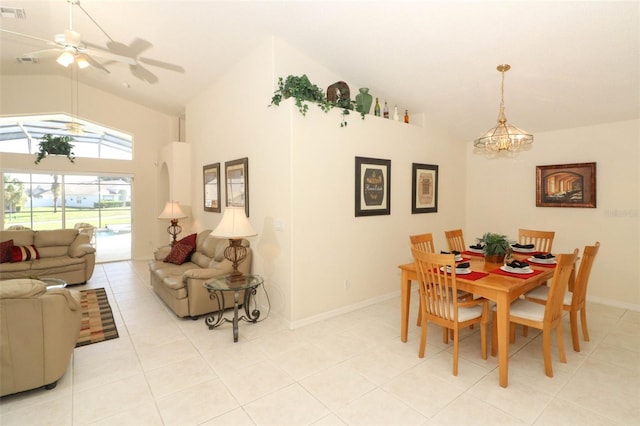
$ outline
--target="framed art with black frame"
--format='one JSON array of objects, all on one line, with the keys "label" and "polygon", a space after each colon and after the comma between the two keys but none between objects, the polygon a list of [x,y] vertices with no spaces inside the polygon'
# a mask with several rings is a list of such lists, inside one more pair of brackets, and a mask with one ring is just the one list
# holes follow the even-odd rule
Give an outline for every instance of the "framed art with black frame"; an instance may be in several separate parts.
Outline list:
[{"label": "framed art with black frame", "polygon": [[204,210],[210,212],[221,212],[220,193],[220,163],[215,163],[203,166],[204,206]]},{"label": "framed art with black frame", "polygon": [[355,216],[390,215],[391,160],[378,159],[363,157],[355,157]]},{"label": "framed art with black frame", "polygon": [[556,165],[536,166],[536,206],[541,207],[569,207],[596,208],[596,162],[580,163]]},{"label": "framed art with black frame", "polygon": [[438,204],[438,165],[412,163],[412,214],[437,212]]},{"label": "framed art with black frame", "polygon": [[226,202],[226,206],[237,206],[244,207],[246,216],[249,217],[249,188],[248,165],[248,158],[247,157],[236,160],[225,162],[225,169],[226,189],[225,194]]}]

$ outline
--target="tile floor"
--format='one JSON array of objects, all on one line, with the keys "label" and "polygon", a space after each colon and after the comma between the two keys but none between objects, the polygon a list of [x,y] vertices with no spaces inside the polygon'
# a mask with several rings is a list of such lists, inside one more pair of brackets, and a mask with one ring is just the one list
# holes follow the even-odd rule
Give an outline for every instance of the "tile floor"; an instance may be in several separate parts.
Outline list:
[{"label": "tile floor", "polygon": [[544,376],[540,335],[533,329],[526,339],[519,332],[516,344],[511,346],[509,388],[498,387],[496,358],[480,359],[479,329],[465,331],[460,344],[459,376],[452,377],[452,345],[443,345],[439,328],[431,328],[425,359],[418,359],[419,327],[415,326],[417,296],[413,296],[409,341],[401,344],[399,337],[399,296],[354,312],[291,331],[273,314],[258,324],[240,323],[240,342],[233,344],[230,324],[211,331],[202,322],[176,318],[150,291],[146,262],[120,262],[100,265],[86,287],[106,287],[120,335],[118,339],[77,348],[67,373],[53,391],[41,389],[0,399],[0,423],[4,425],[446,425],[628,425],[640,422],[640,313],[596,304],[589,305],[591,343],[582,342],[582,353],[572,352],[567,317],[564,329],[568,363],[561,364],[553,352],[554,379]]}]

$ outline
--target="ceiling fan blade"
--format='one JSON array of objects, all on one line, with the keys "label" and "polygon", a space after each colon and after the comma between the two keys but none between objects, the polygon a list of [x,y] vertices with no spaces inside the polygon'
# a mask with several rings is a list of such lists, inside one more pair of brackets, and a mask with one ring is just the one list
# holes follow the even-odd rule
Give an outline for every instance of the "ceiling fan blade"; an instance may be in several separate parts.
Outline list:
[{"label": "ceiling fan blade", "polygon": [[178,65],[173,64],[148,58],[141,57],[137,59],[143,63],[161,68],[176,72],[183,73],[185,72],[184,68]]},{"label": "ceiling fan blade", "polygon": [[131,66],[136,65],[136,61],[133,58],[116,54],[99,49],[91,48],[81,48],[80,51],[88,55],[104,59],[125,63]]},{"label": "ceiling fan blade", "polygon": [[85,54],[85,56],[87,59],[87,60],[91,65],[92,66],[108,74],[110,74],[110,71],[105,67],[88,54]]},{"label": "ceiling fan blade", "polygon": [[152,43],[146,40],[140,38],[136,38],[128,47],[129,50],[132,54],[132,56],[138,56],[150,48],[154,46],[153,45]]},{"label": "ceiling fan blade", "polygon": [[0,28],[0,32],[2,32],[26,38],[43,42],[52,45],[62,47],[64,46],[59,46],[59,44],[51,40],[49,40],[42,38],[12,31]]},{"label": "ceiling fan blade", "polygon": [[130,66],[131,73],[136,77],[148,83],[153,84],[158,81],[158,77],[154,74],[140,65],[136,65],[134,66]]},{"label": "ceiling fan blade", "polygon": [[44,56],[49,56],[56,55],[60,53],[60,49],[45,49],[47,50],[43,50],[26,53],[21,56],[24,57],[34,57],[38,58]]}]

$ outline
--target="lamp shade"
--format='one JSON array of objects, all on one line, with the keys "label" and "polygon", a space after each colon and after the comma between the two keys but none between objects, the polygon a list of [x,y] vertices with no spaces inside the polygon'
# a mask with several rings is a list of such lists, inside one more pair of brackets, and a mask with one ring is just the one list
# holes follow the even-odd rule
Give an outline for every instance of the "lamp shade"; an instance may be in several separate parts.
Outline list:
[{"label": "lamp shade", "polygon": [[210,235],[216,237],[234,239],[248,237],[257,235],[246,216],[244,207],[234,207],[230,206],[225,209],[222,218],[220,222]]},{"label": "lamp shade", "polygon": [[158,219],[177,219],[186,218],[187,216],[182,210],[178,202],[172,201],[168,201],[166,204],[164,209],[158,217]]}]

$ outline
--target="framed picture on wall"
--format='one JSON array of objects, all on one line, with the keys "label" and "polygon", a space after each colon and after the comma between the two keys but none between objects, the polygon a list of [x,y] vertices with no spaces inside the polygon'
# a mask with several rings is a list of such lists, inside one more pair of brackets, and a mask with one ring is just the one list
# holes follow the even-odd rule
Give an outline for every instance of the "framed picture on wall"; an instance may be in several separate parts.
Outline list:
[{"label": "framed picture on wall", "polygon": [[244,207],[246,216],[249,217],[249,189],[248,166],[248,158],[247,157],[236,160],[225,162],[225,168],[226,190],[225,194],[226,200],[226,206],[237,206]]},{"label": "framed picture on wall", "polygon": [[412,163],[412,214],[423,213],[430,213],[437,212],[438,204],[438,165]]},{"label": "framed picture on wall", "polygon": [[391,160],[378,159],[362,157],[355,157],[355,216],[390,215],[390,200]]},{"label": "framed picture on wall", "polygon": [[220,187],[220,163],[215,163],[203,166],[204,206],[204,211],[215,212],[221,212],[220,195],[221,194]]},{"label": "framed picture on wall", "polygon": [[582,163],[556,165],[536,166],[536,206],[541,207],[571,207],[592,208],[596,208],[596,162]]}]

